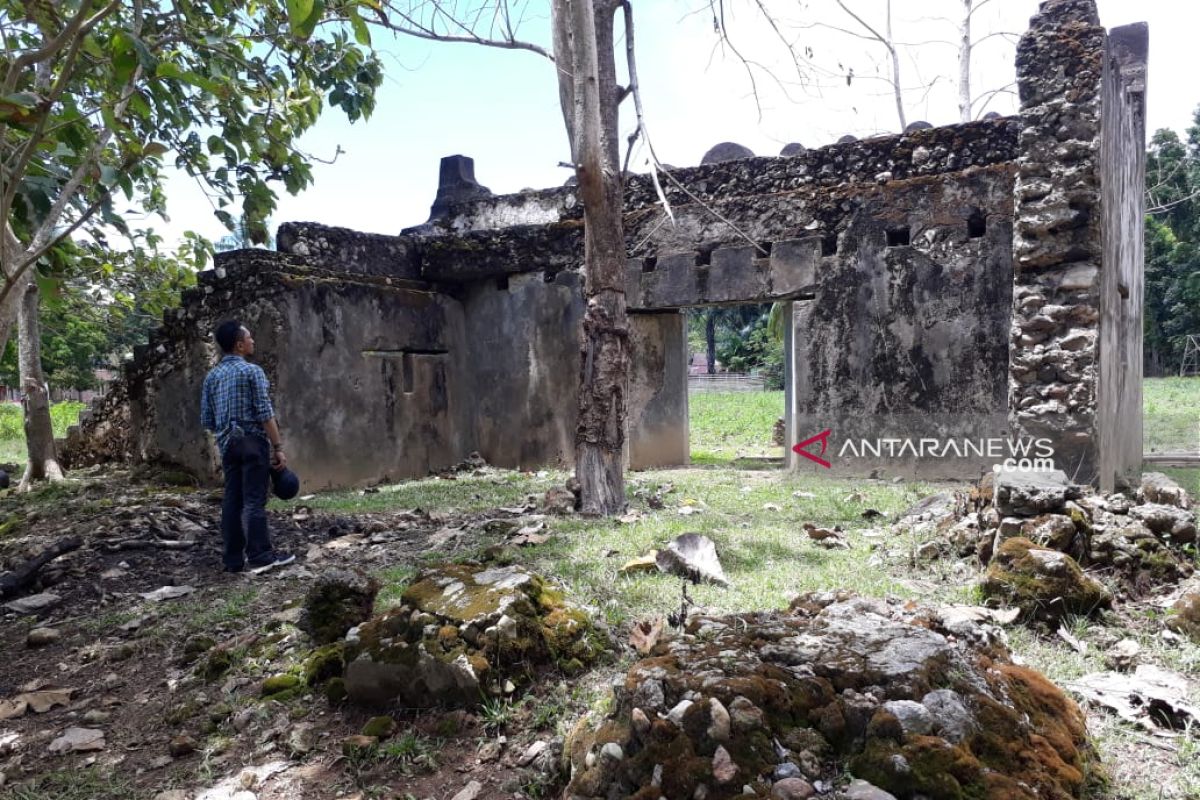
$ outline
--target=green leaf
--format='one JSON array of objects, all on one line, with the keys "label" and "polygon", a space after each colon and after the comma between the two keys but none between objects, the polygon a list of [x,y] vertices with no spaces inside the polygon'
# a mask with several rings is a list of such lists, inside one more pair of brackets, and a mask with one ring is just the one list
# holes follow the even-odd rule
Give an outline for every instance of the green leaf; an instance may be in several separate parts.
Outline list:
[{"label": "green leaf", "polygon": [[293,34],[306,39],[308,34],[303,33],[309,18],[313,16],[315,0],[287,0],[286,4],[289,23]]},{"label": "green leaf", "polygon": [[223,84],[193,72],[185,70],[173,62],[163,61],[157,65],[155,73],[158,77],[173,80],[177,80],[195,86],[213,94],[221,94],[224,90]]},{"label": "green leaf", "polygon": [[371,47],[371,38],[369,29],[367,24],[361,17],[357,8],[352,6],[349,10],[349,19],[354,32],[356,41],[361,45],[365,47]]}]

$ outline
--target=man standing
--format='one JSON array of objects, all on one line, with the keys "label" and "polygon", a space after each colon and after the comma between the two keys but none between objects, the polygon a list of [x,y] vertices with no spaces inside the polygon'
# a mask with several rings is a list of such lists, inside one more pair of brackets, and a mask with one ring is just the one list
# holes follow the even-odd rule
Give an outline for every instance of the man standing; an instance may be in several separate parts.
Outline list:
[{"label": "man standing", "polygon": [[240,573],[249,565],[252,572],[259,573],[294,561],[295,556],[272,549],[265,508],[271,469],[284,469],[287,462],[269,394],[269,383],[262,368],[245,360],[254,353],[254,341],[249,330],[235,319],[220,323],[214,336],[224,355],[221,360],[207,375],[203,385],[201,401],[201,423],[205,429],[214,433],[221,453],[224,476],[224,494],[222,508],[223,561],[225,572]]}]

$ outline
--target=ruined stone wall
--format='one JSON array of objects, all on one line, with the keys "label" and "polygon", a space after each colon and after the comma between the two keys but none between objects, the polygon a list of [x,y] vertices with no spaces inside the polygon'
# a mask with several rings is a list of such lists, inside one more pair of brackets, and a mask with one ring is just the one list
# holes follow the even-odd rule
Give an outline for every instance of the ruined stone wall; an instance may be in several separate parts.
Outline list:
[{"label": "ruined stone wall", "polygon": [[685,464],[689,462],[689,440],[687,374],[687,337],[686,316],[679,312],[634,313],[629,316],[631,369],[627,399],[628,429],[628,468],[637,470]]},{"label": "ruined stone wall", "polygon": [[[421,285],[331,273],[309,260],[263,251],[241,251],[220,257],[217,271],[203,274],[201,286],[186,293],[182,308],[172,313],[149,347],[140,349],[118,385],[129,401],[92,416],[68,436],[65,449],[71,466],[127,458],[183,468],[207,482],[216,481],[220,471],[215,448],[199,426],[199,393],[205,374],[219,356],[210,333],[221,318],[238,317],[254,332],[257,348],[255,360],[267,372],[290,463],[311,490],[423,475],[461,460],[475,445],[468,399],[463,312],[460,302]],[[128,418],[121,437],[108,436],[118,406]]]},{"label": "ruined stone wall", "polygon": [[1096,482],[1110,490],[1118,475],[1141,469],[1141,366],[1142,182],[1145,132],[1135,74],[1144,69],[1144,46],[1140,59],[1130,51],[1126,34],[1116,37],[1117,49],[1112,51],[1093,0],[1046,0],[1019,45],[1017,64],[1023,119],[1016,191],[1015,270],[1010,391],[1010,406],[1014,428],[1023,435],[1053,439],[1057,466],[1079,482]]},{"label": "ruined stone wall", "polygon": [[[1111,481],[1137,470],[1140,455],[1141,251],[1144,31],[1114,31],[1111,41],[1099,24],[1094,0],[1047,0],[1018,48],[1021,117],[932,128],[809,150],[792,157],[743,159],[674,171],[664,187],[675,219],[668,219],[648,176],[632,177],[626,187],[627,282],[634,361],[630,397],[629,463],[634,467],[686,462],[687,400],[681,308],[714,304],[790,302],[788,429],[792,443],[829,429],[836,444],[832,467],[846,473],[961,477],[998,461],[996,456],[845,455],[844,442],[1048,438],[1058,467],[1079,480]],[[496,198],[474,182],[472,164],[449,158],[431,222],[396,236],[365,234],[308,223],[284,225],[278,235],[281,254],[226,257],[134,360],[126,381],[73,438],[69,453],[79,462],[110,456],[169,461],[212,474],[211,455],[191,433],[199,381],[210,357],[209,330],[219,316],[238,313],[255,326],[267,368],[284,397],[280,409],[294,459],[327,486],[422,475],[478,449],[493,464],[517,467],[571,463],[580,365],[582,210],[573,186]],[[793,466],[813,469],[811,461],[792,455]]]},{"label": "ruined stone wall", "polygon": [[464,301],[466,334],[469,345],[473,422],[478,450],[491,464],[515,468],[572,464],[576,415],[575,401],[579,378],[580,329],[584,308],[578,273],[565,272],[548,282],[541,273],[532,272],[478,282],[471,286]]},{"label": "ruined stone wall", "polygon": [[[962,448],[945,453],[940,446],[948,440],[1003,438],[1007,432],[1007,344],[1012,286],[1012,173],[1010,168],[996,167],[938,180],[894,181],[858,199],[839,226],[836,252],[819,258],[813,299],[793,303],[791,427],[798,442],[829,429],[827,459],[834,473],[900,475],[942,478],[976,475],[996,460]],[[877,448],[877,441],[936,439],[939,454]],[[813,470],[813,461],[791,452],[788,460],[796,469]]]}]

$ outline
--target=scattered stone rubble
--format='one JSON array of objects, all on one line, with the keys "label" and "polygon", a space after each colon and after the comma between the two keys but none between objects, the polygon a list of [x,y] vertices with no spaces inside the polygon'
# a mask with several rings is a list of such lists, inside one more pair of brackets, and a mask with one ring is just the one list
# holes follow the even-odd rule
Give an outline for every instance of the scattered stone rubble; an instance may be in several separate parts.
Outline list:
[{"label": "scattered stone rubble", "polygon": [[946,493],[929,498],[898,521],[892,530],[922,542],[917,551],[928,557],[975,557],[989,568],[981,587],[988,597],[1018,606],[1026,619],[1053,623],[1066,613],[1083,614],[1108,606],[1114,597],[1141,596],[1152,589],[1179,582],[1195,572],[1184,548],[1196,544],[1196,522],[1187,492],[1160,473],[1147,473],[1133,497],[1118,493],[1104,494],[1071,483],[1062,472],[1030,473],[1007,471],[987,476],[969,496]]},{"label": "scattered stone rubble", "polygon": [[476,705],[489,693],[513,692],[519,683],[527,681],[531,668],[553,666],[569,674],[582,672],[610,647],[609,637],[582,609],[566,604],[561,593],[541,577],[518,566],[501,567],[465,564],[449,564],[428,569],[418,574],[403,595],[403,605],[375,617],[348,633],[345,642],[345,676],[334,681],[352,700],[373,705],[398,700],[409,706]]},{"label": "scattered stone rubble", "polygon": [[615,709],[604,721],[578,724],[566,743],[572,777],[565,796],[573,799],[623,797],[639,799],[833,796],[847,770],[860,780],[846,797],[1022,800],[1079,798],[1092,757],[1079,708],[1037,672],[1012,664],[996,629],[980,619],[836,593],[802,595],[786,612],[690,618],[682,635],[659,643],[647,658],[634,665],[615,692]]}]

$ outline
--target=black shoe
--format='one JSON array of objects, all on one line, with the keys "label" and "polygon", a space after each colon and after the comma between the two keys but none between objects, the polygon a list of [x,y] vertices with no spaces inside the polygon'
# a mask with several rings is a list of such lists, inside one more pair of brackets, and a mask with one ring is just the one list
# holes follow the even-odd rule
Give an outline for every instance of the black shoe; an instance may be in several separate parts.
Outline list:
[{"label": "black shoe", "polygon": [[222,571],[225,573],[235,574],[244,572],[245,568],[244,565],[239,565],[234,567],[228,566],[224,566]]},{"label": "black shoe", "polygon": [[276,551],[264,559],[254,561],[250,561],[248,565],[251,573],[256,575],[264,573],[276,567],[287,565],[295,561],[295,555],[278,551]]}]

